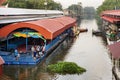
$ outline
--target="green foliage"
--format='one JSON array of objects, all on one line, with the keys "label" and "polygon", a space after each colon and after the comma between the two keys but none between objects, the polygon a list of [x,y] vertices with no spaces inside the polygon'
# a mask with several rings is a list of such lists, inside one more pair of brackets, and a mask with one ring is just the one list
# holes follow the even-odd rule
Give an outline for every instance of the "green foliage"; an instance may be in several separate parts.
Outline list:
[{"label": "green foliage", "polygon": [[97,8],[97,13],[100,15],[101,12],[107,10],[111,10],[120,9],[120,0],[105,0],[102,4],[102,5]]},{"label": "green foliage", "polygon": [[96,11],[94,7],[86,7],[83,9],[84,11],[83,15],[84,13],[84,18],[87,19],[94,19],[96,14]]},{"label": "green foliage", "polygon": [[[51,0],[10,0],[6,2],[9,3],[9,7],[20,8],[34,9],[42,9],[55,10],[62,10],[62,7],[60,3],[57,3],[52,0]],[[47,5],[45,5],[45,2],[47,1]],[[6,4],[5,2],[4,4]]]},{"label": "green foliage", "polygon": [[52,73],[65,74],[63,75],[68,74],[82,74],[82,73],[87,71],[83,68],[81,67],[80,67],[76,64],[72,62],[57,62],[59,63],[55,64],[48,65],[47,70]]},{"label": "green foliage", "polygon": [[78,4],[73,4],[69,6],[68,9],[68,10],[72,11],[76,14],[81,14],[82,10],[82,6]]}]

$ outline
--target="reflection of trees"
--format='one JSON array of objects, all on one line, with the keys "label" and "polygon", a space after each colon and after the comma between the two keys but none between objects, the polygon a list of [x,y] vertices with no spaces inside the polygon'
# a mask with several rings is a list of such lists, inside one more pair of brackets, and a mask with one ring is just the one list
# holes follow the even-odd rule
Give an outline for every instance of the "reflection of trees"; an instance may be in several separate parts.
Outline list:
[{"label": "reflection of trees", "polygon": [[13,79],[11,80],[30,80],[30,79],[34,80],[35,74],[34,76],[35,72],[36,74],[37,66],[22,66],[19,65],[15,66],[4,66],[4,74],[5,74],[10,77]]},{"label": "reflection of trees", "polygon": [[49,74],[46,70],[47,65],[49,64],[56,63],[58,61],[63,61],[66,54],[67,54],[67,50],[72,46],[69,46],[73,43],[72,41],[73,39],[70,40],[69,38],[62,43],[64,44],[60,44],[62,45],[55,50],[57,51],[50,54],[52,55],[48,55],[50,56],[46,58],[46,60],[41,62],[40,64],[32,66],[28,65],[25,66],[21,65],[15,65],[17,66],[12,65],[8,66],[6,64],[3,68],[3,72],[6,78],[8,77],[11,78],[7,80],[41,80],[39,79],[44,80],[53,80],[51,79],[55,80],[53,79],[57,77],[53,74]]},{"label": "reflection of trees", "polygon": [[0,80],[14,80],[8,76],[4,74],[3,73],[0,77]]},{"label": "reflection of trees", "polygon": [[[8,80],[41,80],[39,79],[45,80],[49,80],[49,79],[54,77],[54,75],[52,75],[46,72],[46,66],[45,62],[34,66],[28,66],[30,65],[26,66],[19,66],[21,65],[13,66],[6,66],[4,67],[4,71],[5,75],[4,73],[5,76],[4,76],[6,79],[7,80],[8,77]],[[2,80],[4,80],[3,78]],[[1,80],[1,77],[0,79]]]}]

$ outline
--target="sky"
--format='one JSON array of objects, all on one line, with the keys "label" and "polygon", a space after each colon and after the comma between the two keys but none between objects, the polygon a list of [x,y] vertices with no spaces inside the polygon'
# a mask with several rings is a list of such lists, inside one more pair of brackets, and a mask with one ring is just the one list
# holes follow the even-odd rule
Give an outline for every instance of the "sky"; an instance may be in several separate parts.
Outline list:
[{"label": "sky", "polygon": [[76,3],[81,2],[83,7],[90,6],[97,8],[100,4],[101,5],[104,0],[53,0],[60,3],[61,3],[64,9],[71,5],[72,4],[78,4]]}]

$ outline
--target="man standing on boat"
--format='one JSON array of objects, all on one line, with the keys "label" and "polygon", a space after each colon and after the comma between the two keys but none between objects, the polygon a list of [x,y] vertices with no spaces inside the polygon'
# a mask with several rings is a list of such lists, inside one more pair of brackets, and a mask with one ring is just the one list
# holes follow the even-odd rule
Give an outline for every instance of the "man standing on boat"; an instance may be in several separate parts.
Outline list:
[{"label": "man standing on boat", "polygon": [[36,47],[37,52],[37,56],[40,57],[41,55],[40,56],[41,48],[39,45]]},{"label": "man standing on boat", "polygon": [[19,54],[17,49],[15,49],[14,54],[17,61],[20,56],[20,54]]},{"label": "man standing on boat", "polygon": [[35,47],[33,46],[31,47],[32,57],[34,57]]}]

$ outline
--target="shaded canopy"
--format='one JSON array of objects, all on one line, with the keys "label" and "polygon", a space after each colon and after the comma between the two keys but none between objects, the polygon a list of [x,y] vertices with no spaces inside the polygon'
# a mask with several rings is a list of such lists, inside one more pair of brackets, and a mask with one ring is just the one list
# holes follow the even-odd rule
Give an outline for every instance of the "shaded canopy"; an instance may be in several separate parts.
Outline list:
[{"label": "shaded canopy", "polygon": [[16,32],[12,34],[16,37],[21,37],[25,38],[29,37],[36,38],[40,38],[44,40],[45,42],[46,40],[41,36],[42,35],[36,32]]},{"label": "shaded canopy", "polygon": [[47,39],[52,39],[56,37],[56,36],[60,34],[67,29],[75,25],[76,21],[75,19],[68,17],[62,16],[64,17],[60,17],[51,19],[45,19],[33,21],[22,22],[10,24],[1,28],[0,31],[0,37],[6,37],[11,33],[17,29],[23,28],[27,28],[32,29],[36,31],[46,38]]}]

